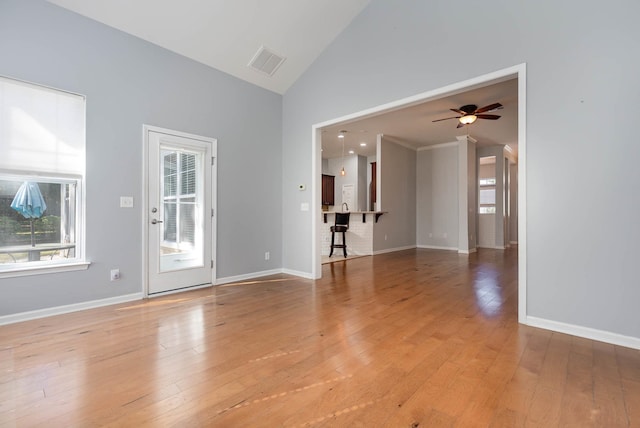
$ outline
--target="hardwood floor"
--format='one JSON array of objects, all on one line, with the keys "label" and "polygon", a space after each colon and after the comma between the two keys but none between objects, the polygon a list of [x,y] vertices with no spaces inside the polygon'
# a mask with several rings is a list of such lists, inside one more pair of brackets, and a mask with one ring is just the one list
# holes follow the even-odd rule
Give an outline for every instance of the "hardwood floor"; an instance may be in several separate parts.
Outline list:
[{"label": "hardwood floor", "polygon": [[62,426],[291,427],[320,426],[343,427],[611,427],[640,426],[640,351],[517,325],[517,251],[482,250],[469,256],[435,250],[411,250],[323,265],[323,280],[313,281],[283,275],[0,327],[0,426]]}]

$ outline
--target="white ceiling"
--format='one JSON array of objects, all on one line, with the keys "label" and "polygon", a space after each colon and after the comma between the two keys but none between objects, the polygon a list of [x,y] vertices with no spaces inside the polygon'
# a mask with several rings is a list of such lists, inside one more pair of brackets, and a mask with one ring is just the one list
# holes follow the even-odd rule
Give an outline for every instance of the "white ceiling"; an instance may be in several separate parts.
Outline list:
[{"label": "white ceiling", "polygon": [[[375,155],[377,135],[382,134],[416,149],[427,146],[457,141],[456,136],[470,135],[478,141],[478,147],[499,144],[507,144],[517,153],[517,145],[518,125],[517,121],[518,105],[517,95],[518,89],[517,78],[464,92],[359,120],[322,128],[323,158],[342,157],[342,144],[338,138],[340,130],[346,130],[345,147],[345,156],[351,150],[360,155],[367,156]],[[473,104],[482,107],[497,102],[501,103],[504,107],[491,113],[502,116],[497,120],[485,120],[479,119],[474,123],[461,128],[456,128],[458,121],[453,119],[432,123],[436,119],[458,116],[451,108],[457,109],[466,104]],[[360,142],[365,142],[367,146],[361,147]]]},{"label": "white ceiling", "polygon": [[[369,0],[157,0],[47,0],[52,3],[88,17],[269,90],[283,94],[337,36],[368,4]],[[247,65],[262,45],[287,59],[272,77],[250,69]]]},{"label": "white ceiling", "polygon": [[[52,3],[133,35],[266,89],[282,94],[294,83],[336,37],[368,4],[370,0],[169,0],[46,0]],[[512,80],[366,118],[325,128],[323,132],[323,157],[340,157],[343,149],[337,137],[340,130],[348,130],[344,149],[366,156],[375,155],[377,134],[384,134],[417,149],[424,146],[455,141],[457,136],[468,134],[478,140],[478,145],[507,144],[517,151],[517,80]],[[480,107],[499,101],[505,108],[494,113],[502,116],[498,121],[480,120],[464,128],[455,129],[458,122],[454,119],[436,123],[431,120],[457,115],[449,108],[458,108],[466,104],[475,104]],[[271,77],[254,70],[247,66],[262,45],[287,59]],[[366,142],[366,147],[359,146],[360,142]]]}]

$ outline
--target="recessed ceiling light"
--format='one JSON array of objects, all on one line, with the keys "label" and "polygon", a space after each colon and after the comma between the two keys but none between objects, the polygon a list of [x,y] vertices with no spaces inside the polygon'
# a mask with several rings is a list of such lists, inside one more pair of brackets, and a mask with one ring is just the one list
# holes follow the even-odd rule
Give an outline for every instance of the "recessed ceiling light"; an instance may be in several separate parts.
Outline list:
[{"label": "recessed ceiling light", "polygon": [[360,145],[362,147],[364,147],[368,144],[365,142],[361,142]]},{"label": "recessed ceiling light", "polygon": [[349,153],[350,154],[354,154],[355,152],[353,150],[349,150],[348,154]]}]

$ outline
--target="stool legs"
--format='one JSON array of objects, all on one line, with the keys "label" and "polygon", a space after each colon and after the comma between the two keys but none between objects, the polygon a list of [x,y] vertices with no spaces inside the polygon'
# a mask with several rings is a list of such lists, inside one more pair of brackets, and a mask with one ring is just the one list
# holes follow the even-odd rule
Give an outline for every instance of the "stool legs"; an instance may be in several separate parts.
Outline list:
[{"label": "stool legs", "polygon": [[342,232],[342,238],[343,248],[343,252],[345,259],[347,256],[346,243],[345,236],[345,232]]},{"label": "stool legs", "polygon": [[342,244],[335,244],[335,236],[336,232],[332,232],[331,237],[331,245],[329,257],[333,256],[334,248],[343,248],[343,252],[345,259],[347,256],[346,241],[346,237],[345,233],[347,232],[342,231]]},{"label": "stool legs", "polygon": [[334,249],[335,233],[336,232],[332,232],[331,237],[331,244],[330,253],[329,257],[331,257],[333,253]]}]

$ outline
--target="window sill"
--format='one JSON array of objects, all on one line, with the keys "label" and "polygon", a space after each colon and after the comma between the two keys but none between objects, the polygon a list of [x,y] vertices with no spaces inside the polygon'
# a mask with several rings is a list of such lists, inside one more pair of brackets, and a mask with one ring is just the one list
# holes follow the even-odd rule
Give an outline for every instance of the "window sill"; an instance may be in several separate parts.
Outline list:
[{"label": "window sill", "polygon": [[46,274],[86,270],[88,269],[90,262],[86,261],[82,262],[73,262],[53,265],[37,266],[13,268],[4,270],[0,269],[0,279],[5,278],[28,276]]}]

